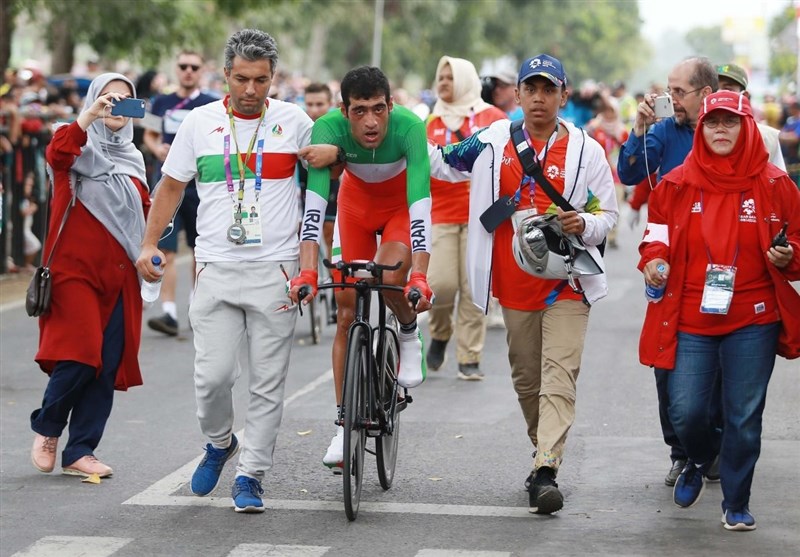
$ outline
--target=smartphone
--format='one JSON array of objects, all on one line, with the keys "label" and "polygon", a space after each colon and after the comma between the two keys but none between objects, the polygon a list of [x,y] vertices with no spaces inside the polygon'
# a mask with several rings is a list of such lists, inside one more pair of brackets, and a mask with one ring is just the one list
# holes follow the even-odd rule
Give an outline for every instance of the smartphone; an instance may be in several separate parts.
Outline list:
[{"label": "smartphone", "polygon": [[674,116],[674,112],[671,95],[663,95],[655,97],[654,102],[654,110],[656,118],[668,118]]},{"label": "smartphone", "polygon": [[143,118],[145,114],[145,100],[134,98],[127,98],[116,101],[112,107],[111,111],[111,115],[118,116],[123,116],[135,118]]}]

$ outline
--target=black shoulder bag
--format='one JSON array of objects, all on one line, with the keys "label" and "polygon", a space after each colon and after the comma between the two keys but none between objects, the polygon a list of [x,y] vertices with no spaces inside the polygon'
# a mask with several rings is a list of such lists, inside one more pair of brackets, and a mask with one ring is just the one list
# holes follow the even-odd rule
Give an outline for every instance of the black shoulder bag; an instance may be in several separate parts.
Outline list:
[{"label": "black shoulder bag", "polygon": [[[50,268],[57,244],[72,207],[74,205],[78,184],[76,183],[75,191],[66,209],[58,230],[56,239],[52,247],[46,263],[36,269],[26,292],[26,303],[25,305],[27,314],[32,317],[38,317],[48,311],[50,307],[52,283],[52,276]],[[43,217],[43,222],[47,223],[47,213],[50,202],[50,186],[48,183],[47,193]],[[43,246],[46,240],[46,230],[42,240]]]}]

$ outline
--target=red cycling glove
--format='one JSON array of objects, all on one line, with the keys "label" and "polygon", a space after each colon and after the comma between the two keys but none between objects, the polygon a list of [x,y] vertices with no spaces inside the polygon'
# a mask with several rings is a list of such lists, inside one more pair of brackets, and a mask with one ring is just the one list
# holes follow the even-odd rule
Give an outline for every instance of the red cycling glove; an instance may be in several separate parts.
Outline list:
[{"label": "red cycling glove", "polygon": [[404,289],[404,293],[407,297],[412,288],[417,288],[424,297],[431,303],[433,303],[434,295],[428,284],[426,274],[419,272],[411,272],[408,282]]},{"label": "red cycling glove", "polygon": [[315,297],[318,291],[318,273],[316,270],[306,269],[300,271],[299,275],[290,280],[290,290],[297,286],[298,288],[306,285],[311,288],[311,298]]}]

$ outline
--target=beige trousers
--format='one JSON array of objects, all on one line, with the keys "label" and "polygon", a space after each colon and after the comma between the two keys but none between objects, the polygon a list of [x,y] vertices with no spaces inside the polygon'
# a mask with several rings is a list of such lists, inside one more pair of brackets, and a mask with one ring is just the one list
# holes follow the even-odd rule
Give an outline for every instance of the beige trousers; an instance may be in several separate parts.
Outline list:
[{"label": "beige trousers", "polygon": [[576,383],[579,372],[590,308],[580,301],[564,300],[556,302],[542,311],[519,311],[503,307],[503,315],[507,330],[508,355],[512,373],[512,380],[528,429],[528,435],[537,451],[533,467],[547,466],[557,470],[562,460],[566,438],[575,417]]},{"label": "beige trousers", "polygon": [[485,315],[472,301],[469,285],[467,281],[466,262],[467,224],[437,224],[432,226],[432,251],[428,271],[428,282],[435,295],[435,302],[429,313],[429,323],[431,338],[436,340],[447,341],[454,335],[453,309],[457,306],[456,329],[456,350],[457,360],[459,364],[479,363],[485,339],[486,327]]}]

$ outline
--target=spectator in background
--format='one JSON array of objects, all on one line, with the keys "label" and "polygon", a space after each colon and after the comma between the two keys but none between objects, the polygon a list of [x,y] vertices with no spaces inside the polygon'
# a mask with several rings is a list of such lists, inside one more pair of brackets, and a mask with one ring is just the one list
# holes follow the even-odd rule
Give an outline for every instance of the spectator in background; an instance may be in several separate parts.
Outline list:
[{"label": "spectator in background", "polygon": [[[116,100],[135,96],[134,84],[121,74],[107,73],[96,77],[90,85],[83,110],[76,121],[57,129],[47,149],[47,161],[52,169],[53,194],[50,227],[44,252],[45,258],[56,248],[52,261],[52,298],[50,310],[39,318],[40,338],[36,361],[49,378],[41,406],[31,414],[31,427],[35,433],[31,456],[34,467],[47,474],[55,467],[57,447],[64,428],[69,424],[69,439],[62,453],[62,474],[107,477],[114,471],[95,457],[94,452],[100,442],[112,408],[114,390],[124,390],[142,383],[138,361],[142,305],[139,281],[134,265],[145,229],[145,213],[150,203],[142,155],[132,144],[133,126],[129,118],[110,115],[110,108]],[[58,230],[68,206],[71,211],[60,235]]]},{"label": "spectator in background", "polygon": [[483,77],[482,82],[482,91],[481,95],[484,101],[497,107],[505,112],[510,120],[517,120],[523,117],[522,109],[517,102],[516,93],[516,73],[513,68],[502,67]]},{"label": "spectator in background", "polygon": [[[429,283],[436,296],[436,303],[430,311],[429,322],[431,341],[426,357],[428,368],[436,372],[444,363],[447,345],[455,330],[457,342],[456,352],[459,379],[474,381],[484,379],[479,364],[485,338],[486,322],[483,312],[473,303],[466,274],[466,249],[469,213],[469,180],[454,184],[431,178],[432,218],[432,245],[429,269]],[[427,122],[427,138],[433,143],[444,146],[461,141],[495,121],[507,118],[504,112],[481,99],[481,83],[474,65],[466,59],[443,56],[439,61],[435,77],[438,99]],[[453,309],[457,307],[457,318],[454,326]]]},{"label": "spectator in background", "polygon": [[784,125],[780,131],[779,138],[785,158],[791,170],[790,175],[797,185],[800,186],[800,102],[795,99],[788,104],[788,110],[789,114]]},{"label": "spectator in background", "polygon": [[[603,148],[612,171],[618,206],[623,204],[625,189],[621,183],[616,169],[620,146],[627,140],[628,131],[620,116],[618,108],[618,102],[616,98],[607,94],[601,96],[601,109],[597,116],[587,123],[586,130]],[[618,225],[616,223],[607,236],[609,248],[617,248]]]},{"label": "spectator in background", "polygon": [[[156,157],[154,176],[152,182],[157,186],[161,177],[161,164],[166,158],[179,127],[188,114],[195,108],[205,105],[216,99],[201,92],[199,87],[204,61],[199,53],[187,49],[178,54],[176,61],[176,71],[179,83],[178,90],[172,94],[159,96],[153,100],[151,113],[161,118],[161,132],[146,128],[144,135],[144,142],[148,149]],[[197,210],[199,202],[195,181],[191,179],[184,191],[184,195],[171,224],[164,232],[158,247],[166,256],[160,296],[162,303],[162,315],[148,320],[147,324],[150,329],[172,336],[177,336],[179,332],[176,300],[177,280],[177,271],[175,260],[178,249],[178,236],[181,229],[185,231],[185,239],[189,248],[194,250],[197,236]],[[194,255],[193,253],[191,280],[194,286],[195,270]]]},{"label": "spectator in background", "polygon": [[[321,83],[311,83],[306,86],[304,95],[305,111],[314,122],[333,108],[333,98],[332,93],[328,85]],[[326,249],[326,258],[331,259],[334,228],[337,212],[337,204],[339,185],[339,179],[331,177],[330,188],[323,227],[323,237]],[[308,171],[302,164],[298,163],[297,168],[301,192],[301,199],[304,200],[308,179]]]},{"label": "spectator in background", "polygon": [[34,196],[35,174],[32,170],[26,174],[23,184],[23,197],[20,203],[20,211],[23,217],[24,252],[25,260],[25,270],[32,273],[35,269],[35,262],[42,246],[40,239],[33,232],[33,215],[39,210]]}]

